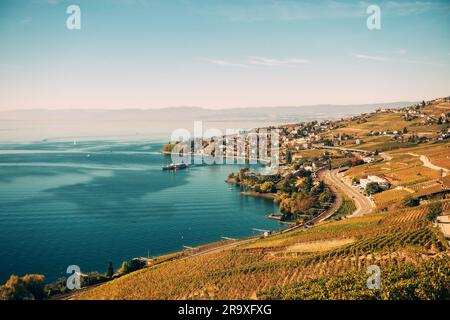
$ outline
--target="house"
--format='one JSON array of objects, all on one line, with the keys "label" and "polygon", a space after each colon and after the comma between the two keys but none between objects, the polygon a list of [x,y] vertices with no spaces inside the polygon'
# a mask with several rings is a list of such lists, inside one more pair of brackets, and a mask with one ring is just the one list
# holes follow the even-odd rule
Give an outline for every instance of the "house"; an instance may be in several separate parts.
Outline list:
[{"label": "house", "polygon": [[363,157],[362,160],[366,163],[370,163],[374,162],[375,159],[372,157]]},{"label": "house", "polygon": [[360,179],[360,187],[364,189],[365,189],[368,184],[371,183],[378,183],[379,186],[384,189],[388,189],[390,187],[390,183],[389,180],[386,179],[381,177],[370,175],[365,179]]}]

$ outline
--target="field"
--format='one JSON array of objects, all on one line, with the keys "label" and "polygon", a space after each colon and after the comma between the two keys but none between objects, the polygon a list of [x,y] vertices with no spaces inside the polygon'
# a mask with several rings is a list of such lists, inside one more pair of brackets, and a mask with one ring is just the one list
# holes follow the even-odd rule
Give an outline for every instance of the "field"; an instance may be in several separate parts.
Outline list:
[{"label": "field", "polygon": [[410,195],[411,195],[411,192],[409,192],[403,189],[392,189],[374,195],[373,199],[378,209],[379,208],[380,209],[388,207],[391,205],[396,204],[401,204],[401,200]]},{"label": "field", "polygon": [[[414,153],[414,154],[427,156],[433,164],[443,168],[450,169],[450,145],[442,143],[434,143],[430,144],[427,144],[423,146],[419,146],[408,150],[409,153]],[[399,152],[397,150],[394,154]]]},{"label": "field", "polygon": [[408,197],[418,198],[444,192],[449,189],[446,183],[448,178],[444,176],[442,170],[425,166],[420,156],[424,156],[428,157],[433,165],[447,165],[446,160],[449,156],[448,144],[428,144],[424,146],[408,149],[403,149],[388,153],[391,159],[376,163],[366,164],[354,167],[343,174],[350,180],[354,178],[358,179],[373,175],[388,179],[391,184],[391,189],[374,195],[373,199],[378,209],[388,209],[393,207],[402,205],[402,200]]}]

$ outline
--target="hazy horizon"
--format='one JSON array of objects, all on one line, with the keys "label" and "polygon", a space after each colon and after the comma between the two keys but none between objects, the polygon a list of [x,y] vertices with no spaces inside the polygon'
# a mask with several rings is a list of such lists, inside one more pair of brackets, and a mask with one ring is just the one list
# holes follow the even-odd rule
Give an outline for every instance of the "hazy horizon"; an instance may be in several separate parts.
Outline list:
[{"label": "hazy horizon", "polygon": [[[209,111],[240,110],[249,108],[254,110],[257,109],[289,109],[315,107],[326,107],[330,106],[340,108],[338,107],[361,106],[387,106],[391,105],[395,106],[399,104],[403,105],[406,104],[414,104],[423,100],[421,99],[417,100],[408,100],[398,101],[382,102],[366,103],[344,104],[323,103],[319,104],[297,105],[250,106],[240,106],[225,108],[217,108],[209,106],[200,106],[190,105],[150,107],[125,107],[112,108],[108,107],[102,108],[92,108],[80,106],[81,107],[61,108],[42,107],[36,108],[27,107],[21,108],[10,108],[0,109],[0,112],[27,111],[105,111],[160,111],[178,109],[193,109]],[[444,95],[441,97],[448,96],[449,95]],[[437,98],[442,98],[440,97],[434,97]]]},{"label": "hazy horizon", "polygon": [[399,108],[410,105],[412,102],[397,102],[395,103],[355,105],[323,105],[295,107],[238,108],[230,109],[182,108],[144,109],[50,109],[6,110],[0,111],[0,142],[30,142],[46,140],[85,140],[106,139],[135,141],[136,140],[169,141],[171,133],[176,129],[183,128],[193,132],[194,121],[201,121],[204,131],[211,129],[218,129],[225,133],[225,129],[247,129],[316,120],[333,120],[345,117],[373,111],[381,107]]}]

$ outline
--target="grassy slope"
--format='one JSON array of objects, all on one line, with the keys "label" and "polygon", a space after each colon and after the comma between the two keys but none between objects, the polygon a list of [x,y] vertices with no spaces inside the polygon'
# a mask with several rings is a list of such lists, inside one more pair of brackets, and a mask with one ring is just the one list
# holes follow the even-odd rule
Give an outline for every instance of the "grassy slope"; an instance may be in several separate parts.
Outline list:
[{"label": "grassy slope", "polygon": [[[133,273],[82,293],[74,297],[80,299],[237,299],[285,297],[291,288],[302,288],[315,281],[329,281],[339,276],[362,279],[361,275],[367,265],[376,264],[391,275],[401,278],[401,274],[394,274],[397,267],[410,264],[421,270],[421,264],[437,257],[447,256],[448,246],[439,231],[425,220],[426,207],[417,207],[399,211],[347,219],[342,221],[325,223],[305,231],[298,231],[265,239],[256,240],[252,243],[223,251],[166,263]],[[347,284],[347,295],[341,296],[336,292],[323,297],[351,297],[351,293],[361,293],[361,281]],[[316,244],[310,247],[318,251],[296,250],[300,244]],[[331,245],[327,251],[330,240],[345,240],[350,241],[335,241],[339,246]],[[444,205],[449,208],[450,202]],[[322,242],[324,246],[316,246]]]}]

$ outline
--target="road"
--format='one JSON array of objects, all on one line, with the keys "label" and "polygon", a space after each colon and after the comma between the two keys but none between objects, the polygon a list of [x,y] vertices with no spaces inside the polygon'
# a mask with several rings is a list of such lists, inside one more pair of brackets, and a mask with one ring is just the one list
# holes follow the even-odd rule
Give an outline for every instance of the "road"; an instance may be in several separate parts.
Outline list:
[{"label": "road", "polygon": [[449,170],[445,168],[437,166],[437,165],[432,164],[428,157],[421,155],[420,158],[424,166],[434,170],[442,171],[444,174],[444,176],[448,174]]},{"label": "road", "polygon": [[370,199],[366,197],[357,190],[350,185],[343,181],[338,168],[327,172],[325,178],[327,183],[334,186],[343,193],[352,198],[357,208],[351,216],[360,216],[371,212],[375,207],[374,203]]},{"label": "road", "polygon": [[335,196],[335,200],[329,209],[318,216],[312,219],[311,221],[313,224],[325,220],[330,217],[339,209],[343,202],[342,195],[336,187],[330,177],[330,171],[326,170],[322,170],[318,172],[318,176],[319,180],[324,181],[326,185],[330,188],[332,192]]}]

